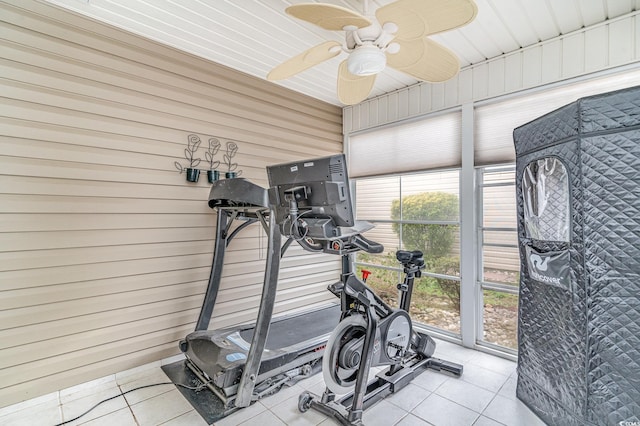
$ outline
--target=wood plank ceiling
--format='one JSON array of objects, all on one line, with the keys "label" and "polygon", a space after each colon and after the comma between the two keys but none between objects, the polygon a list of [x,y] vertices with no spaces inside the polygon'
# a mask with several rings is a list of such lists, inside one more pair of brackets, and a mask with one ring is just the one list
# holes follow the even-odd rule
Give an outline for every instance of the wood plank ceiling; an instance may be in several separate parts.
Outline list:
[{"label": "wood plank ceiling", "polygon": [[[283,61],[326,40],[343,41],[343,33],[327,31],[289,16],[283,11],[288,5],[317,0],[132,0],[125,2],[118,0],[45,0],[51,3],[88,16],[263,79],[271,69]],[[430,36],[458,54],[462,68],[473,64],[632,12],[640,8],[640,0],[476,0],[479,15],[472,23],[459,29]],[[340,62],[346,58],[346,53],[277,84],[336,105],[340,105],[335,92],[337,69]],[[387,67],[377,78],[375,86],[369,98],[417,83],[412,77]],[[323,1],[363,12],[363,0],[325,0]],[[391,2],[391,0],[369,0],[369,12]]]}]

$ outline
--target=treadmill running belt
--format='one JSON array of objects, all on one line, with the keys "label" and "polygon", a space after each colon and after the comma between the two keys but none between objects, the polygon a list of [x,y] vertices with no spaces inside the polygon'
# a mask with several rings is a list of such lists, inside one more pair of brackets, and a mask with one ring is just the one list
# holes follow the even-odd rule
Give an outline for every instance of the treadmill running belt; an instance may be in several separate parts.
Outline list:
[{"label": "treadmill running belt", "polygon": [[[327,334],[331,333],[338,324],[341,312],[339,304],[307,313],[283,318],[272,322],[270,326],[265,348],[269,350],[281,349],[293,345]],[[241,337],[247,342],[251,342],[253,337],[254,327],[240,332]]]}]

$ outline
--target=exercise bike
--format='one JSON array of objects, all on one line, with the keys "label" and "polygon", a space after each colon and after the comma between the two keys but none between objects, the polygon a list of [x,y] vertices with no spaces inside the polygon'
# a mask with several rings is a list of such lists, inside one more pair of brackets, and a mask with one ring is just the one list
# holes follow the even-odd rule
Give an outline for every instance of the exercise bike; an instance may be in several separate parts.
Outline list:
[{"label": "exercise bike", "polygon": [[[309,251],[327,253],[341,256],[342,266],[340,281],[330,285],[328,289],[340,299],[340,322],[331,334],[324,350],[322,370],[327,388],[321,397],[306,391],[299,396],[298,408],[302,412],[312,409],[322,412],[344,425],[361,425],[364,410],[386,396],[404,387],[416,376],[427,369],[433,369],[457,376],[462,375],[463,366],[432,357],[435,350],[435,342],[430,336],[415,331],[408,313],[415,279],[425,267],[422,253],[418,251],[398,251],[396,257],[404,267],[405,281],[397,286],[401,294],[399,308],[390,307],[365,283],[356,277],[352,268],[351,255],[357,252],[380,253],[384,250],[382,245],[367,239],[361,234],[373,228],[373,224],[363,221],[355,220],[351,204],[345,158],[342,154],[330,157],[267,167],[270,183],[269,196],[275,220],[282,234]],[[389,366],[371,381],[367,382],[371,367]],[[346,394],[338,399],[336,394]]]},{"label": "exercise bike", "polygon": [[[386,396],[403,388],[415,377],[427,369],[437,370],[458,377],[463,373],[462,365],[432,357],[436,346],[435,341],[430,336],[415,331],[408,313],[415,279],[420,277],[425,265],[422,251],[401,251],[396,252],[396,258],[403,266],[405,278],[398,286],[400,301],[397,309],[391,307],[375,294],[373,290],[348,270],[343,274],[341,281],[329,287],[330,291],[341,298],[342,314],[341,320],[330,336],[323,356],[322,369],[326,389],[321,397],[308,391],[300,395],[298,405],[299,411],[304,412],[311,408],[331,417],[342,425],[361,425],[364,410]],[[390,366],[367,383],[371,367]],[[343,268],[347,268],[348,261],[343,259]],[[345,395],[336,400],[337,393]]]}]

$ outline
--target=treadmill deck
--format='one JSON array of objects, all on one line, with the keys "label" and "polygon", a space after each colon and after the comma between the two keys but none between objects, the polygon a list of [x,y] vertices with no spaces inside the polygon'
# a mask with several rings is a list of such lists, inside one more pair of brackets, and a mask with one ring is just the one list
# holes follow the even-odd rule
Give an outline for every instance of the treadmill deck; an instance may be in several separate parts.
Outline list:
[{"label": "treadmill deck", "polygon": [[[332,332],[338,324],[340,319],[340,306],[336,305],[302,314],[287,316],[276,319],[271,323],[265,347],[266,350],[276,350],[302,343]],[[253,337],[254,331],[254,327],[240,331],[240,335],[246,342],[250,343]]]}]

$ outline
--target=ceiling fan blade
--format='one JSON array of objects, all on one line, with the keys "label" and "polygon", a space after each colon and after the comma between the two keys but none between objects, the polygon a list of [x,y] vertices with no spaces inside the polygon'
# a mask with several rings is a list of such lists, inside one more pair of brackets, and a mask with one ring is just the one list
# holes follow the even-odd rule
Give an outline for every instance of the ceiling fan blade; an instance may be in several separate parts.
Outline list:
[{"label": "ceiling fan blade", "polygon": [[286,61],[272,69],[267,76],[268,81],[279,80],[288,78],[309,68],[336,56],[342,51],[336,48],[342,45],[335,41],[328,41],[312,48]]},{"label": "ceiling fan blade", "polygon": [[349,9],[343,7],[330,4],[316,3],[304,3],[291,6],[285,9],[286,13],[297,18],[311,23],[328,30],[342,30],[346,26],[352,25],[358,28],[370,26],[372,22],[363,16]]},{"label": "ceiling fan blade", "polygon": [[357,104],[367,98],[373,87],[376,79],[376,75],[360,76],[354,75],[349,72],[347,66],[347,59],[339,65],[337,87],[338,97],[341,102],[346,105],[352,105]]},{"label": "ceiling fan blade", "polygon": [[427,38],[421,38],[413,40],[393,40],[401,46],[399,52],[394,54],[387,53],[387,65],[412,76],[419,80],[431,82],[443,82],[455,76],[458,72],[460,67],[457,56],[451,51],[440,44]]},{"label": "ceiling fan blade", "polygon": [[376,18],[382,26],[389,21],[395,23],[399,29],[396,35],[397,39],[410,40],[452,29],[465,25],[474,19],[477,14],[477,7],[473,0],[398,0],[376,10]]}]

